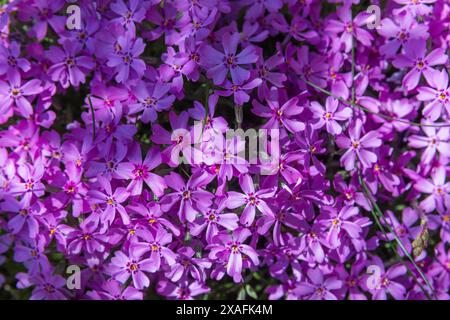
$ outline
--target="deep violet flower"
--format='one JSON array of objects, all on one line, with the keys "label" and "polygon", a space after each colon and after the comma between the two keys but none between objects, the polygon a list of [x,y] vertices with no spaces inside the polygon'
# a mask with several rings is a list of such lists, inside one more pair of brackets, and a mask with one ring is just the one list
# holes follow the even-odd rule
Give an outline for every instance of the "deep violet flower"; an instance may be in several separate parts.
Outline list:
[{"label": "deep violet flower", "polygon": [[244,193],[241,193],[230,191],[227,196],[226,205],[228,208],[233,209],[245,205],[240,220],[243,225],[248,226],[252,224],[256,215],[256,207],[263,214],[273,214],[272,209],[268,205],[265,200],[273,196],[277,188],[263,189],[256,191],[252,179],[250,175],[246,174],[239,177],[239,183]]},{"label": "deep violet flower", "polygon": [[243,49],[240,53],[236,53],[239,42],[240,35],[237,32],[232,34],[225,34],[222,39],[223,53],[208,45],[203,48],[201,54],[202,63],[208,66],[208,70],[207,75],[213,79],[214,83],[218,85],[223,83],[229,71],[230,73],[234,84],[241,84],[250,78],[250,72],[242,67],[240,66],[253,63],[257,61],[258,57],[253,47],[249,46]]},{"label": "deep violet flower", "polygon": [[[110,0],[86,1],[14,0],[0,4],[0,271],[2,298],[123,300],[128,299],[337,299],[449,299],[450,185],[449,83],[450,2],[430,0],[395,0],[380,7],[380,1],[258,0]],[[69,266],[80,268],[80,288],[68,289]],[[381,21],[365,10],[370,5],[379,5]],[[414,257],[404,265],[396,262],[396,254],[406,261],[406,252]],[[79,15],[66,10],[74,3],[80,11]],[[371,214],[375,204],[380,223]],[[394,244],[398,237],[404,246]]]},{"label": "deep violet flower", "polygon": [[71,40],[66,40],[62,45],[62,49],[53,45],[46,54],[49,60],[54,64],[47,70],[53,81],[58,81],[64,89],[70,86],[68,85],[78,86],[83,83],[85,83],[86,75],[94,66],[94,62],[91,57],[82,55],[80,53],[81,47],[79,43]]},{"label": "deep violet flower", "polygon": [[377,158],[375,154],[367,149],[380,146],[382,142],[378,137],[378,133],[375,131],[370,131],[361,137],[362,125],[362,121],[358,119],[350,126],[349,133],[349,138],[343,135],[339,136],[336,140],[337,145],[341,148],[348,149],[342,157],[340,162],[345,166],[346,170],[354,169],[356,157],[360,160],[363,167],[370,167],[370,164],[376,162]]},{"label": "deep violet flower", "polygon": [[244,228],[238,228],[230,235],[227,233],[220,233],[215,237],[217,244],[213,244],[208,246],[210,250],[209,257],[213,259],[220,257],[228,261],[226,270],[227,274],[233,278],[234,282],[241,282],[242,278],[243,262],[243,255],[247,256],[251,260],[254,265],[258,265],[259,263],[258,255],[253,248],[248,245],[243,243],[251,234],[249,230]]}]

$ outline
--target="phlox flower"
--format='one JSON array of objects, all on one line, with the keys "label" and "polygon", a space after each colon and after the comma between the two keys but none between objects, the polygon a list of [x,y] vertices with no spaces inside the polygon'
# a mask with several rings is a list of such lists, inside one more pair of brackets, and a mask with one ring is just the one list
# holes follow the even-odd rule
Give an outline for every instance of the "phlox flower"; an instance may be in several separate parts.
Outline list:
[{"label": "phlox flower", "polygon": [[342,128],[337,121],[344,121],[350,118],[352,114],[351,108],[347,107],[339,108],[339,101],[332,97],[328,97],[324,109],[318,102],[312,101],[310,107],[313,112],[313,117],[318,121],[312,126],[316,129],[322,128],[324,125],[330,134],[337,135],[341,134]]},{"label": "phlox flower", "polygon": [[73,40],[67,40],[62,43],[62,48],[53,45],[46,54],[48,58],[53,64],[48,70],[48,72],[52,80],[60,83],[63,88],[68,88],[70,84],[76,87],[85,82],[87,72],[94,68],[94,62],[92,58],[81,54],[81,45]]},{"label": "phlox flower", "polygon": [[426,50],[426,40],[422,39],[412,39],[405,43],[404,48],[405,53],[396,57],[393,62],[394,66],[400,69],[405,68],[413,68],[404,76],[402,85],[409,91],[416,88],[420,80],[421,74],[423,74],[428,83],[434,83],[432,78],[437,76],[436,71],[433,67],[439,65],[445,64],[448,58],[443,48],[437,48],[425,56]]},{"label": "phlox flower", "polygon": [[300,297],[304,297],[309,300],[338,300],[334,292],[342,287],[342,281],[337,279],[337,277],[330,276],[326,278],[321,270],[317,268],[315,269],[308,269],[307,273],[309,282],[301,282],[294,291],[296,295]]},{"label": "phlox flower", "polygon": [[201,50],[201,61],[208,67],[207,76],[213,79],[215,85],[219,85],[223,83],[229,71],[230,73],[234,84],[241,84],[250,78],[250,72],[242,67],[240,66],[255,63],[258,58],[257,54],[252,46],[248,46],[242,50],[238,55],[236,53],[240,38],[239,33],[234,33],[232,34],[225,34],[222,39],[223,52],[217,50],[211,46],[207,45]]},{"label": "phlox flower", "polygon": [[443,211],[444,202],[449,201],[450,193],[450,183],[446,183],[446,175],[445,168],[439,166],[431,175],[431,180],[423,178],[420,178],[415,182],[414,187],[417,191],[422,192],[429,195],[420,203],[421,208],[426,212],[430,212],[437,208]]},{"label": "phlox flower", "polygon": [[242,273],[243,255],[247,256],[256,267],[259,263],[258,254],[252,247],[243,243],[251,234],[249,230],[245,228],[238,228],[233,231],[232,235],[222,232],[215,237],[215,244],[212,244],[207,247],[210,251],[209,256],[212,259],[216,259],[220,257],[227,261],[226,273],[233,278],[234,282],[242,282]]},{"label": "phlox flower", "polygon": [[250,226],[254,221],[256,213],[256,207],[263,214],[273,214],[272,210],[264,200],[273,197],[277,188],[263,189],[256,191],[251,176],[246,174],[240,176],[239,183],[244,193],[240,193],[233,191],[228,192],[227,196],[226,205],[229,209],[234,209],[245,205],[245,207],[240,218],[241,223],[246,226]]},{"label": "phlox flower", "polygon": [[21,78],[19,73],[14,73],[9,79],[9,83],[4,82],[0,80],[0,112],[4,113],[9,111],[8,110],[11,106],[15,106],[19,114],[26,118],[30,117],[33,113],[33,107],[29,101],[32,101],[32,97],[42,92],[41,81],[37,79],[34,79],[22,84]]},{"label": "phlox flower", "polygon": [[349,137],[341,135],[337,137],[336,142],[339,147],[347,149],[347,150],[341,158],[341,163],[345,168],[347,170],[352,170],[355,166],[356,156],[361,162],[362,166],[366,168],[370,167],[370,164],[376,162],[377,158],[376,154],[368,150],[370,148],[374,148],[379,147],[382,143],[381,139],[379,139],[377,131],[370,131],[361,137],[362,123],[360,119],[358,119],[353,123],[352,123],[349,129]]}]

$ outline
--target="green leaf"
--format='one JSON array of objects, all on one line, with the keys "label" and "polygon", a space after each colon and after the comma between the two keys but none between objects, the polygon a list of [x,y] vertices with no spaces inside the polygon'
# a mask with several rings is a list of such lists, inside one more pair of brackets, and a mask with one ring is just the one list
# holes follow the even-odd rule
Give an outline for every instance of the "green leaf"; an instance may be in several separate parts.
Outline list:
[{"label": "green leaf", "polygon": [[257,293],[254,290],[250,285],[246,285],[245,288],[247,293],[250,297],[254,299],[258,299]]},{"label": "green leaf", "polygon": [[246,296],[246,292],[244,287],[242,287],[239,292],[237,298],[237,300],[245,300]]}]

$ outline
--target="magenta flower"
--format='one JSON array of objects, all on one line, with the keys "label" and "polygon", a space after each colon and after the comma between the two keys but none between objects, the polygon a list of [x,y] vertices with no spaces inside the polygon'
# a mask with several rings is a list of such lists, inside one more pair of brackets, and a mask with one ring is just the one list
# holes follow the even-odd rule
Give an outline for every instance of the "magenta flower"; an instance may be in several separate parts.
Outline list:
[{"label": "magenta flower", "polygon": [[325,106],[325,110],[318,102],[312,101],[310,107],[314,118],[319,120],[312,126],[316,129],[320,129],[325,125],[328,132],[333,135],[338,135],[342,133],[342,128],[337,121],[344,121],[350,118],[352,114],[352,111],[350,107],[339,108],[339,101],[332,97],[328,97]]},{"label": "magenta flower", "polygon": [[222,258],[227,262],[226,273],[233,278],[234,282],[238,283],[242,281],[243,259],[243,255],[249,258],[256,267],[259,263],[258,254],[252,247],[243,243],[251,234],[249,230],[245,228],[238,228],[230,235],[227,233],[219,233],[215,238],[216,244],[212,244],[207,247],[210,251],[209,256],[212,259]]},{"label": "magenta flower", "polygon": [[16,277],[17,277],[19,281],[17,287],[21,289],[28,287],[31,285],[35,285],[29,300],[67,300],[66,294],[67,294],[65,287],[66,285],[66,279],[59,275],[53,275],[53,270],[46,270],[38,274],[30,276],[30,275],[23,273],[18,273]]},{"label": "magenta flower", "polygon": [[301,282],[294,291],[296,295],[300,297],[304,297],[309,300],[337,300],[337,297],[333,291],[342,288],[342,281],[338,280],[337,278],[332,276],[328,277],[324,277],[323,273],[320,269],[316,268],[317,269],[309,269],[307,273],[309,281],[307,282]]},{"label": "magenta flower", "polygon": [[143,300],[143,293],[131,286],[128,286],[124,289],[121,288],[120,282],[113,280],[109,280],[101,285],[101,289],[91,291],[86,294],[90,297],[95,300]]},{"label": "magenta flower", "polygon": [[386,272],[384,265],[379,257],[373,257],[372,265],[380,269],[377,271],[376,276],[373,274],[370,279],[366,276],[363,281],[364,286],[367,287],[372,294],[372,298],[375,300],[387,300],[387,294],[389,294],[397,300],[403,300],[405,297],[406,290],[404,286],[399,282],[394,280],[406,274],[407,270],[405,266],[397,264],[392,266]]},{"label": "magenta flower", "polygon": [[216,90],[216,94],[220,96],[225,96],[227,97],[233,95],[234,97],[234,103],[240,106],[249,101],[250,99],[248,92],[257,87],[262,83],[262,79],[256,78],[243,83],[233,83],[227,80],[223,86],[226,90]]},{"label": "magenta flower", "polygon": [[367,149],[379,147],[382,143],[381,139],[379,139],[377,131],[371,131],[367,133],[361,138],[362,124],[361,119],[358,119],[350,126],[349,133],[350,138],[342,135],[337,137],[336,142],[339,147],[342,148],[348,149],[341,158],[341,163],[345,168],[347,170],[352,170],[355,166],[356,157],[360,160],[363,167],[368,168],[372,165],[370,164],[377,161],[377,155]]},{"label": "magenta flower", "polygon": [[341,44],[343,44],[346,52],[350,51],[352,44],[352,37],[354,37],[365,46],[370,46],[373,39],[372,35],[361,27],[368,23],[368,18],[371,16],[366,12],[361,12],[352,20],[351,4],[347,3],[337,9],[337,15],[340,20],[332,19],[328,22],[325,31],[340,34],[340,38],[335,38],[333,46],[334,52],[338,51]]},{"label": "magenta flower", "polygon": [[126,210],[122,204],[129,197],[129,193],[125,189],[120,187],[115,189],[113,193],[112,188],[110,182],[100,175],[98,178],[97,176],[99,187],[107,193],[96,190],[89,190],[88,194],[91,198],[91,203],[96,204],[102,205],[103,211],[100,218],[103,224],[102,230],[106,230],[114,221],[116,216],[116,211],[118,212],[122,220],[123,224],[127,225],[131,222],[128,214]]},{"label": "magenta flower", "polygon": [[326,216],[321,222],[328,228],[327,241],[332,248],[336,248],[341,245],[342,233],[346,233],[349,237],[354,238],[358,238],[362,230],[360,226],[350,219],[358,215],[359,211],[358,207],[344,206],[338,213],[334,210],[326,214]]},{"label": "magenta flower", "polygon": [[432,67],[446,63],[448,58],[444,49],[440,48],[434,50],[425,56],[426,50],[426,41],[413,39],[405,43],[404,47],[405,53],[399,56],[393,61],[393,65],[397,68],[412,68],[405,76],[403,79],[403,85],[408,91],[414,89],[419,83],[421,74],[423,74],[428,83],[434,83],[433,78],[437,76],[436,71]]},{"label": "magenta flower", "polygon": [[14,41],[13,40],[7,48],[1,45],[0,46],[0,75],[6,74],[11,75],[14,73],[26,72],[30,70],[31,66],[30,62],[24,58],[20,58],[20,44]]},{"label": "magenta flower", "polygon": [[[41,81],[37,79],[30,80],[24,84],[21,83],[21,78],[19,73],[13,73],[9,79],[9,83],[4,82],[0,80],[0,112],[4,113],[8,111],[11,106],[15,106],[17,110],[23,117],[27,118],[31,116],[34,112],[33,107],[29,101],[32,101],[32,97],[42,92]],[[31,99],[26,97],[31,96]]]},{"label": "magenta flower", "polygon": [[172,242],[172,235],[161,228],[158,228],[150,231],[142,229],[136,231],[139,238],[143,239],[146,242],[136,242],[132,244],[130,248],[136,255],[141,256],[149,252],[150,252],[150,257],[147,259],[149,263],[146,271],[155,272],[159,270],[161,266],[162,258],[166,262],[169,267],[176,263],[176,254],[166,246]]},{"label": "magenta flower", "polygon": [[431,181],[424,178],[420,178],[415,181],[414,187],[417,191],[422,192],[430,195],[420,203],[421,208],[426,212],[430,212],[437,208],[440,210],[443,210],[445,201],[449,201],[450,195],[450,183],[446,183],[446,173],[444,167],[439,167],[432,173],[431,177],[432,177]]},{"label": "magenta flower", "polygon": [[48,70],[48,73],[53,81],[59,81],[63,88],[68,88],[69,85],[78,86],[85,82],[87,72],[94,68],[94,63],[91,57],[82,55],[80,53],[81,49],[81,45],[77,42],[70,40],[66,40],[62,45],[62,49],[53,45],[46,54],[48,58],[53,64]]},{"label": "magenta flower", "polygon": [[436,2],[436,0],[393,0],[397,3],[403,5],[401,8],[396,10],[398,13],[402,13],[406,11],[410,12],[415,16],[423,16],[428,14],[432,11],[431,7],[426,4],[431,4]]},{"label": "magenta flower", "polygon": [[246,226],[250,226],[254,221],[256,213],[256,207],[263,214],[273,214],[272,210],[264,200],[273,197],[277,188],[261,189],[256,192],[251,176],[246,174],[240,176],[239,183],[244,193],[240,193],[233,191],[228,192],[227,196],[226,205],[229,209],[234,209],[245,205],[244,209],[240,218],[240,222]]},{"label": "magenta flower", "polygon": [[17,234],[25,228],[27,229],[29,234],[30,238],[35,239],[39,232],[39,224],[38,219],[45,211],[45,209],[41,203],[35,201],[32,205],[27,204],[26,199],[22,198],[20,202],[13,198],[5,198],[6,201],[0,205],[1,210],[7,212],[16,213],[8,222],[8,226],[13,234]]},{"label": "magenta flower", "polygon": [[177,282],[181,279],[187,279],[189,274],[197,281],[204,283],[206,278],[206,274],[205,269],[209,269],[211,267],[212,263],[205,258],[200,259],[194,257],[195,252],[192,248],[188,247],[181,247],[177,252],[177,261],[172,267],[170,271],[167,275],[173,282]]},{"label": "magenta flower", "polygon": [[380,53],[385,55],[388,57],[393,57],[398,52],[399,48],[405,44],[409,39],[427,39],[429,35],[427,27],[425,25],[417,23],[413,16],[410,12],[405,12],[404,14],[394,17],[397,19],[393,20],[388,18],[381,19],[380,27],[376,29],[378,33],[389,40],[380,47]]},{"label": "magenta flower", "polygon": [[425,149],[422,154],[421,159],[422,163],[428,163],[434,159],[437,152],[445,156],[450,157],[450,143],[448,142],[450,138],[450,131],[448,127],[443,127],[438,130],[434,127],[422,127],[422,129],[427,136],[415,135],[411,135],[408,140],[410,147],[416,148]]},{"label": "magenta flower", "polygon": [[168,94],[170,89],[170,85],[162,83],[158,81],[153,85],[147,86],[142,82],[139,83],[135,89],[135,95],[137,99],[136,103],[130,105],[130,113],[134,114],[143,110],[141,118],[142,122],[146,123],[151,122],[155,122],[157,119],[157,113],[170,108],[175,100],[175,96]]},{"label": "magenta flower", "polygon": [[159,281],[157,289],[158,293],[166,297],[174,299],[183,300],[193,300],[195,296],[201,295],[209,292],[210,290],[205,284],[195,281],[190,284],[184,281],[177,285],[172,283],[164,280],[160,282]]},{"label": "magenta flower", "polygon": [[295,119],[294,117],[298,115],[303,111],[302,107],[298,106],[298,98],[294,97],[285,102],[281,107],[278,101],[270,99],[266,100],[268,107],[265,106],[254,100],[253,107],[252,111],[260,117],[269,118],[269,121],[262,127],[265,128],[271,129],[275,128],[278,129],[281,124],[290,132],[295,133],[304,130],[305,126],[303,122]]},{"label": "magenta flower", "polygon": [[227,34],[222,37],[222,45],[224,52],[220,52],[211,46],[207,45],[201,50],[201,60],[204,65],[208,67],[207,76],[213,79],[215,85],[219,85],[223,83],[229,71],[230,73],[234,84],[241,84],[250,78],[250,72],[242,67],[240,66],[254,63],[259,59],[252,46],[248,46],[242,50],[238,55],[236,53],[240,37],[239,33]]},{"label": "magenta flower", "polygon": [[125,4],[123,0],[119,0],[111,4],[111,10],[120,16],[110,21],[113,22],[118,22],[127,28],[131,34],[135,34],[135,23],[140,23],[145,17],[146,9],[142,5],[140,0],[130,0],[129,7]]},{"label": "magenta flower", "polygon": [[144,160],[142,160],[141,148],[137,143],[133,143],[128,154],[129,163],[122,163],[118,165],[118,171],[123,173],[131,181],[126,190],[132,195],[136,195],[141,194],[144,182],[152,190],[155,195],[159,197],[163,194],[166,187],[167,187],[163,177],[162,177],[150,171],[161,165],[161,155],[158,147],[154,147],[148,151]]},{"label": "magenta flower", "polygon": [[176,203],[178,206],[178,216],[181,222],[187,221],[192,222],[196,219],[197,212],[201,212],[206,210],[211,205],[213,196],[211,193],[202,188],[207,182],[205,180],[206,176],[202,173],[193,175],[186,184],[179,174],[173,172],[164,178],[169,188],[171,188],[174,192],[165,195],[161,200],[161,206],[164,211],[169,211]]},{"label": "magenta flower", "polygon": [[133,282],[134,287],[139,290],[147,287],[150,285],[150,281],[144,271],[151,272],[152,264],[150,259],[141,259],[141,256],[136,252],[130,249],[130,253],[128,257],[123,251],[117,251],[112,259],[108,270],[112,277],[116,280],[123,284],[131,277]]},{"label": "magenta flower", "polygon": [[191,232],[194,236],[198,236],[200,234],[206,229],[206,239],[208,243],[212,243],[214,237],[219,231],[219,227],[225,228],[232,231],[238,228],[238,223],[239,219],[237,215],[233,213],[222,213],[225,208],[225,201],[221,201],[216,208],[210,208],[204,213],[203,217],[199,218],[195,221],[194,220],[195,225],[192,229]]},{"label": "magenta flower", "polygon": [[421,101],[430,101],[425,106],[422,113],[432,121],[437,120],[441,115],[443,108],[446,108],[447,112],[450,114],[449,108],[450,104],[450,90],[448,86],[449,79],[448,78],[448,74],[446,70],[443,70],[439,73],[435,74],[435,76],[430,79],[430,83],[431,87],[419,87],[418,90],[419,94],[417,95],[417,99]]},{"label": "magenta flower", "polygon": [[108,67],[114,68],[116,74],[115,79],[118,83],[124,83],[130,78],[140,78],[144,74],[146,67],[144,61],[138,58],[144,51],[145,45],[141,37],[134,39],[131,33],[129,32],[117,39],[117,45],[120,50],[109,55],[107,63]]},{"label": "magenta flower", "polygon": [[68,244],[67,249],[70,254],[77,255],[81,253],[79,252],[85,251],[90,254],[94,254],[96,252],[103,252],[105,248],[104,244],[108,241],[107,237],[98,231],[97,230],[97,225],[89,220],[85,220],[80,226],[80,229],[74,229],[69,232],[67,236],[68,240]]},{"label": "magenta flower", "polygon": [[64,5],[64,0],[38,0],[33,3],[34,4],[28,8],[30,9],[32,15],[36,20],[30,32],[34,36],[40,41],[45,38],[48,32],[48,26],[50,25],[53,30],[58,33],[63,32],[66,20],[67,17],[55,15]]}]

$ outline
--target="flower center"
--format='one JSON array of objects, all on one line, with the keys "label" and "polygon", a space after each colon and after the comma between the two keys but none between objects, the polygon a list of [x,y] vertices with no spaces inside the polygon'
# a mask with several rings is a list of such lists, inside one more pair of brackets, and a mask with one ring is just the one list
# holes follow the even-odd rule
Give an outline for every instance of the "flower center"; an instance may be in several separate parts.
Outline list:
[{"label": "flower center", "polygon": [[236,61],[236,57],[232,56],[234,55],[229,55],[226,60],[226,64],[227,62],[228,66],[232,66],[234,65]]},{"label": "flower center", "polygon": [[187,191],[184,191],[182,195],[184,199],[189,199],[190,197],[190,191],[186,190]]},{"label": "flower center", "polygon": [[44,286],[44,290],[48,292],[49,293],[54,293],[55,291],[55,289],[53,285],[49,284],[45,284]]},{"label": "flower center", "polygon": [[11,94],[16,97],[20,94],[20,89],[16,88],[14,88],[11,90]]},{"label": "flower center", "polygon": [[129,267],[131,271],[136,271],[138,269],[138,265],[136,263],[132,263]]}]

